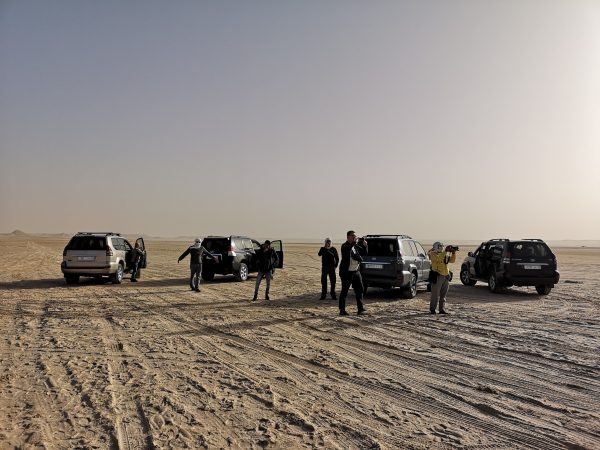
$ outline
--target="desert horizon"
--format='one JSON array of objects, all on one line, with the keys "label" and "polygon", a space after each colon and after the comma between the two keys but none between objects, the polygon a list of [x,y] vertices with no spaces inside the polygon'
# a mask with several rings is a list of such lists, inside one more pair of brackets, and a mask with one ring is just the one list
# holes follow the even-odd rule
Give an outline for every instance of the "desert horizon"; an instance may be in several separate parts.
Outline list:
[{"label": "desert horizon", "polygon": [[[0,236],[0,323],[4,331],[0,346],[0,440],[2,448],[291,448],[362,449],[495,448],[594,449],[600,445],[598,329],[600,249],[555,248],[561,280],[547,297],[538,295],[533,288],[511,288],[500,294],[491,294],[485,285],[463,286],[456,278],[450,283],[446,317],[428,315],[429,294],[421,287],[415,299],[402,299],[396,290],[370,289],[365,298],[367,315],[357,316],[352,292],[346,301],[350,316],[338,317],[337,301],[318,299],[320,288],[319,244],[287,244],[284,269],[277,270],[271,286],[271,302],[250,302],[256,276],[243,283],[219,275],[198,293],[188,290],[188,264],[177,264],[177,256],[188,246],[185,242],[147,240],[148,264],[138,283],[113,284],[83,278],[75,287],[66,285],[59,268],[66,239],[29,236]],[[452,267],[456,266],[471,247],[466,247]]]},{"label": "desert horizon", "polygon": [[[279,236],[252,236],[243,233],[219,234],[209,234],[170,236],[159,236],[142,233],[138,234],[132,233],[118,233],[129,239],[133,239],[140,237],[147,239],[163,241],[191,242],[199,236],[204,237],[212,235],[226,236],[233,235],[248,236],[262,241],[266,239],[281,239],[284,243],[303,244],[315,244],[322,243],[325,238],[303,237],[290,237],[286,238]],[[566,248],[579,248],[583,247],[600,248],[600,240],[588,239],[551,239],[545,240],[550,246]],[[71,233],[63,232],[54,233],[50,232],[27,232],[17,229],[10,232],[0,233],[0,236],[35,237],[52,238],[71,238],[76,232]],[[496,237],[491,237],[479,239],[470,239],[428,238],[422,239],[416,236],[411,236],[424,244],[429,245],[438,240],[448,243],[458,244],[464,246],[477,246],[484,241]],[[331,238],[336,245],[343,243],[345,239],[339,236],[326,236]],[[86,232],[99,230],[81,230]],[[362,233],[364,235],[373,233]],[[515,236],[511,239],[518,239]],[[522,236],[519,238],[528,238]],[[501,236],[505,238],[508,236]]]}]

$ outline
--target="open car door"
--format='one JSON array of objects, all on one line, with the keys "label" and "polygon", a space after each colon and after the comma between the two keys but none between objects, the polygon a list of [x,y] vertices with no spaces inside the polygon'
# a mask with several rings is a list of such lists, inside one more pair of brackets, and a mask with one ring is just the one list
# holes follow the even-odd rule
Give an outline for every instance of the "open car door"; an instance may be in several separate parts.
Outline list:
[{"label": "open car door", "polygon": [[284,256],[283,252],[282,241],[280,240],[276,240],[271,242],[271,246],[277,254],[278,255],[279,263],[277,267],[277,268],[282,269],[283,267]]},{"label": "open car door", "polygon": [[140,262],[139,268],[146,268],[147,266],[147,257],[144,240],[141,237],[136,240],[136,244],[139,244],[139,247],[144,253]]}]

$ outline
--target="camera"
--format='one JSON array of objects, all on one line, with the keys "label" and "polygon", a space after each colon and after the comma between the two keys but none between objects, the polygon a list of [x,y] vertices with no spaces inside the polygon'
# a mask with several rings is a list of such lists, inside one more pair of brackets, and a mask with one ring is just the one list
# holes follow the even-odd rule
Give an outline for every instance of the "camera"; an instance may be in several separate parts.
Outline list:
[{"label": "camera", "polygon": [[455,252],[459,250],[459,247],[457,246],[451,245],[447,245],[445,249],[446,252]]}]

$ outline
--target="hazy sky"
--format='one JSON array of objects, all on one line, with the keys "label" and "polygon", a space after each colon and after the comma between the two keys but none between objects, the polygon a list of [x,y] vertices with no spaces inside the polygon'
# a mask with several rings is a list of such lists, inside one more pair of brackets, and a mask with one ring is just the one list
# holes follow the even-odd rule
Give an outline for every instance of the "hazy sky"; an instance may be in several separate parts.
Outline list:
[{"label": "hazy sky", "polygon": [[106,230],[167,236],[243,233],[256,237],[344,237],[350,227],[360,234],[382,232],[405,233],[421,238],[484,239],[494,237],[540,237],[546,239],[600,239],[600,1],[481,1],[132,1],[55,1],[0,0],[0,232],[71,232],[81,230]]}]

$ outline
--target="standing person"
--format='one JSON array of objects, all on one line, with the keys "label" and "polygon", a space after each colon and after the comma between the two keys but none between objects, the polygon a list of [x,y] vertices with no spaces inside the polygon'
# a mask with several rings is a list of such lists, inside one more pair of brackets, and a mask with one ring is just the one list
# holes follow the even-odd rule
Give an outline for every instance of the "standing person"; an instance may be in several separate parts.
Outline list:
[{"label": "standing person", "polygon": [[348,315],[345,306],[345,302],[350,286],[354,288],[357,304],[357,314],[360,315],[365,311],[362,301],[364,290],[362,279],[359,269],[362,258],[357,247],[356,240],[356,233],[351,230],[347,232],[347,241],[341,247],[341,259],[339,272],[342,283],[342,287],[339,299],[339,305],[340,315]]},{"label": "standing person", "polygon": [[449,273],[448,264],[456,261],[456,249],[451,246],[445,248],[441,242],[435,242],[432,249],[428,253],[431,260],[431,270],[433,273],[431,277],[431,287],[430,314],[436,314],[436,310],[439,300],[439,314],[447,314],[444,308],[446,301],[446,296],[449,289]]},{"label": "standing person", "polygon": [[271,247],[271,242],[267,239],[261,246],[261,248],[256,252],[256,256],[258,263],[258,273],[255,287],[254,296],[252,301],[256,301],[258,296],[259,287],[263,278],[266,278],[266,282],[265,301],[270,301],[269,294],[271,280],[274,268],[279,265],[279,258],[276,252]]},{"label": "standing person", "polygon": [[336,248],[332,246],[332,242],[330,238],[326,238],[324,242],[324,246],[320,248],[318,254],[321,258],[322,262],[321,280],[322,292],[320,300],[324,300],[326,298],[327,290],[327,278],[329,277],[331,288],[330,293],[333,300],[337,299],[335,291],[336,279],[336,275],[335,270],[338,266],[339,262],[339,256]]},{"label": "standing person", "polygon": [[212,255],[201,243],[203,239],[196,238],[193,243],[178,259],[178,263],[189,254],[190,256],[190,287],[192,291],[200,292],[200,280],[202,269],[202,259],[205,254],[210,254],[216,261],[216,256]]},{"label": "standing person", "polygon": [[140,243],[136,242],[134,247],[132,250],[132,261],[133,265],[131,273],[131,282],[137,282],[138,280],[140,271],[139,266],[142,260],[144,252],[140,247]]}]

